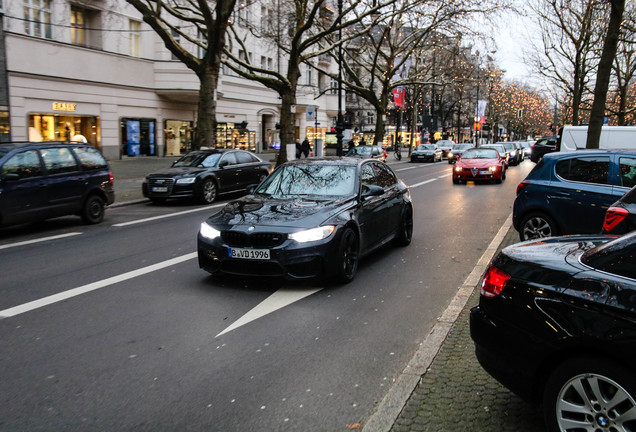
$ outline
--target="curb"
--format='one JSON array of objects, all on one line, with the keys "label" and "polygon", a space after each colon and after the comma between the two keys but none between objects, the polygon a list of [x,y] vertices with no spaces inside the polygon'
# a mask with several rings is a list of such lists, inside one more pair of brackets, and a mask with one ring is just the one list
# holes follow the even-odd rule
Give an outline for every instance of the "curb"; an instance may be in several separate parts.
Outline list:
[{"label": "curb", "polygon": [[389,432],[394,424],[409,398],[438,353],[448,334],[473,292],[479,285],[482,276],[512,226],[512,214],[510,214],[477,263],[475,267],[459,289],[447,308],[429,333],[387,394],[379,404],[375,412],[369,419],[363,428],[361,432]]}]

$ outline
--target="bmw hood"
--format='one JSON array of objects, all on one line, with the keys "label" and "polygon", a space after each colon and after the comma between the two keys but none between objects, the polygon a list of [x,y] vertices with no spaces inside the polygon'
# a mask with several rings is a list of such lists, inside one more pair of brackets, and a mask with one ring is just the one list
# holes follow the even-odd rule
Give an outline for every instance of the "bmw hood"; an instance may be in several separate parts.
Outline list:
[{"label": "bmw hood", "polygon": [[307,228],[319,226],[348,207],[355,200],[352,196],[336,199],[319,199],[295,198],[277,199],[255,195],[249,195],[240,199],[230,202],[218,212],[207,219],[206,222],[218,229],[224,230],[233,229],[242,230],[252,226],[259,231],[266,231],[272,227]]}]

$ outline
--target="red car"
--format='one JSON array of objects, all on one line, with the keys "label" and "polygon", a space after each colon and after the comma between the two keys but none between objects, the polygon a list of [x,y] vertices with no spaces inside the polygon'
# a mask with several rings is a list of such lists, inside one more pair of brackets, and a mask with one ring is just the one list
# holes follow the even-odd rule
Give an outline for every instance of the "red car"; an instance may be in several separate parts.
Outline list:
[{"label": "red car", "polygon": [[493,180],[497,183],[501,183],[505,178],[505,171],[506,167],[504,159],[496,149],[482,148],[474,148],[465,151],[458,160],[453,169],[452,175],[453,183],[457,184],[463,181]]}]

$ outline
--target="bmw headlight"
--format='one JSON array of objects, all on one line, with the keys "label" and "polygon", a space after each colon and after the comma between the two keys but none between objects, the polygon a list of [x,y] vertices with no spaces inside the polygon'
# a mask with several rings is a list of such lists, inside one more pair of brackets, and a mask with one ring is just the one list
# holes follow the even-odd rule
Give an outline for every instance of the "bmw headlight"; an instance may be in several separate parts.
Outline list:
[{"label": "bmw headlight", "polygon": [[317,241],[324,239],[328,237],[332,234],[336,226],[328,225],[307,230],[296,232],[289,235],[289,238],[298,242],[301,243]]},{"label": "bmw headlight", "polygon": [[220,231],[211,226],[205,222],[202,222],[200,228],[200,232],[201,236],[208,239],[213,240],[216,238],[220,237]]},{"label": "bmw headlight", "polygon": [[196,181],[196,177],[187,177],[183,178],[177,179],[176,183],[179,184],[191,184],[195,182]]},{"label": "bmw headlight", "polygon": [[453,153],[451,152],[449,152],[448,155],[449,159],[451,157],[453,157]]}]

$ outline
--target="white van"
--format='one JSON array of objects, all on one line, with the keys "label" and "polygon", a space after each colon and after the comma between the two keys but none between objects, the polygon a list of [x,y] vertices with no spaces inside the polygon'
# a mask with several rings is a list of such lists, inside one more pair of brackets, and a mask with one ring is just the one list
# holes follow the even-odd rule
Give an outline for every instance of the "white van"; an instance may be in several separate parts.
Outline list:
[{"label": "white van", "polygon": [[[599,143],[599,149],[631,149],[636,150],[636,126],[603,126]],[[585,149],[587,140],[588,126],[564,126],[561,136],[561,141],[559,149],[562,152],[571,152],[580,149]]]}]

